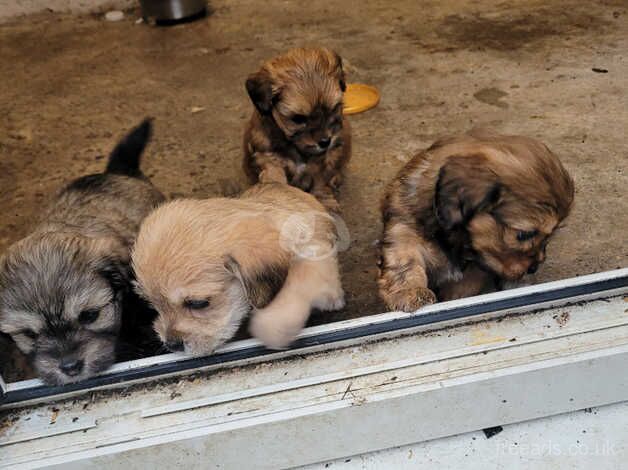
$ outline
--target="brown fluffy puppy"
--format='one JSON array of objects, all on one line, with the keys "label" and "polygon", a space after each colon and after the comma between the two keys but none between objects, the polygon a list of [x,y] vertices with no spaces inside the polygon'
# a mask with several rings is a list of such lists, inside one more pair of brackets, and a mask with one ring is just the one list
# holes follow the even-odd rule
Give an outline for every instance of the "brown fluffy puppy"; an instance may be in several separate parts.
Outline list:
[{"label": "brown fluffy puppy", "polygon": [[340,57],[334,52],[325,48],[298,49],[291,50],[264,63],[260,69],[246,80],[246,87],[255,108],[244,134],[244,168],[253,183],[271,181],[286,182],[314,195],[328,209],[337,213],[340,209],[335,194],[342,181],[342,172],[351,155],[351,135],[348,122],[343,116],[343,93],[345,89],[345,78]]},{"label": "brown fluffy puppy", "polygon": [[203,200],[179,199],[163,205],[146,218],[141,228],[132,256],[138,291],[160,313],[153,326],[164,343],[172,351],[183,350],[191,354],[210,353],[234,335],[245,315],[254,309],[249,331],[270,348],[280,348],[289,345],[305,324],[312,308],[331,310],[342,308],[344,301],[336,255],[336,235],[333,220],[320,203],[312,196],[285,184],[267,183],[254,186],[237,199],[218,198]]},{"label": "brown fluffy puppy", "polygon": [[142,220],[164,197],[139,170],[140,156],[150,136],[151,124],[145,121],[120,142],[111,155],[105,172],[82,177],[69,184],[51,201],[40,222],[28,236],[12,245],[0,259],[0,330],[10,335],[23,353],[29,356],[42,379],[48,384],[62,384],[87,378],[106,368],[114,362],[119,344],[123,303],[127,301],[131,292],[130,250]]},{"label": "brown fluffy puppy", "polygon": [[382,206],[384,229],[378,284],[381,296],[390,309],[412,311],[437,299],[446,300],[474,295],[492,286],[498,288],[502,280],[517,280],[527,273],[533,273],[544,260],[546,245],[559,223],[569,214],[574,194],[573,181],[556,156],[542,143],[526,137],[501,135],[487,130],[474,130],[467,134],[441,140],[412,159],[388,186]]}]

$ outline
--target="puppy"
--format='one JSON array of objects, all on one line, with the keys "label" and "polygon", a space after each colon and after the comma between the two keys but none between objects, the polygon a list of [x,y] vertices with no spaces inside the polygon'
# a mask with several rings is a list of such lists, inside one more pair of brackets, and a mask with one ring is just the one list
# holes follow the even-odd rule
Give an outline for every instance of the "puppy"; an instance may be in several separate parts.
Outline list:
[{"label": "puppy", "polygon": [[85,379],[106,368],[114,362],[122,313],[121,306],[130,285],[130,250],[142,219],[164,198],[139,171],[140,156],[150,136],[151,126],[150,121],[145,121],[117,145],[110,157],[105,173],[86,176],[72,182],[55,197],[32,233],[9,248],[0,261],[0,330],[10,335],[22,352],[30,357],[40,377],[48,384],[62,384]]},{"label": "puppy", "polygon": [[277,183],[267,183],[254,186],[237,199],[176,200],[162,206],[148,216],[142,225],[132,256],[138,291],[160,313],[153,327],[168,349],[195,354],[209,354],[234,335],[244,317],[252,310],[250,332],[270,348],[283,348],[290,344],[305,324],[312,308],[331,310],[343,308],[344,302],[336,254],[336,235],[333,219],[314,197],[288,185]]},{"label": "puppy", "polygon": [[351,156],[351,134],[348,122],[343,116],[343,93],[346,87],[341,57],[327,48],[294,49],[263,64],[260,70],[250,76],[246,81],[246,88],[255,108],[244,134],[244,169],[253,183],[269,181],[286,182],[314,195],[329,210],[336,212],[341,211],[335,195],[342,181],[344,168]]},{"label": "puppy", "polygon": [[448,300],[477,294],[484,290],[499,287],[501,282],[518,280],[527,273],[534,273],[544,260],[547,243],[561,221],[569,214],[574,196],[574,183],[556,156],[542,143],[526,137],[501,135],[487,130],[475,130],[470,133],[441,140],[412,159],[388,186],[382,205],[384,227],[378,284],[381,297],[391,310],[413,311],[438,299]]}]

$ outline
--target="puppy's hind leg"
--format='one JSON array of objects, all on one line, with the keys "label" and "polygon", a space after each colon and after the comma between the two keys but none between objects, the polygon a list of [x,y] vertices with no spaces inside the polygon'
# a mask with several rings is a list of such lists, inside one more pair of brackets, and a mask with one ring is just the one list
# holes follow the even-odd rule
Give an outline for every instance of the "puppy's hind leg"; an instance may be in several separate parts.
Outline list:
[{"label": "puppy's hind leg", "polygon": [[298,258],[293,261],[284,284],[282,288],[269,305],[255,312],[250,323],[250,333],[272,349],[279,349],[287,347],[304,327],[313,307],[322,310],[336,310],[344,307],[344,294],[341,284],[336,257],[330,256],[323,259],[317,260]]}]

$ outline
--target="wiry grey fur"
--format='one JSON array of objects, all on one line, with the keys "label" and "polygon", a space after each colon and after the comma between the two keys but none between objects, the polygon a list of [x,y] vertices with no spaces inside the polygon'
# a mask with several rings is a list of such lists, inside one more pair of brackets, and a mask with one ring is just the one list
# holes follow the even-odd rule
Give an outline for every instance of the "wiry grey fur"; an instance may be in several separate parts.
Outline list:
[{"label": "wiry grey fur", "polygon": [[[150,136],[151,124],[147,119],[122,141],[111,154],[106,172],[77,179],[62,190],[44,212],[42,219],[31,234],[12,245],[0,260],[0,330],[12,336],[19,348],[31,358],[41,378],[49,384],[60,384],[82,380],[106,368],[113,363],[121,321],[123,297],[130,290],[131,272],[129,265],[131,249],[142,219],[165,198],[139,171],[140,156]],[[60,369],[61,363],[78,365],[68,374]],[[98,311],[97,318],[87,322],[93,315]]]}]

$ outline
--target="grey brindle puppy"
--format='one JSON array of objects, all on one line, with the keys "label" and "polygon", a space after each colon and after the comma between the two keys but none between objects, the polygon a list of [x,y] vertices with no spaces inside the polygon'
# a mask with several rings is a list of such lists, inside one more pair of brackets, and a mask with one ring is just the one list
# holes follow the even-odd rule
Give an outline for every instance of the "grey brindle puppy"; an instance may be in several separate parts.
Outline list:
[{"label": "grey brindle puppy", "polygon": [[0,260],[0,330],[10,335],[22,351],[30,357],[41,379],[50,384],[63,384],[85,379],[107,368],[114,362],[122,318],[122,303],[131,290],[132,274],[129,264],[131,251],[141,220],[165,198],[139,170],[140,156],[151,135],[151,123],[146,119],[119,143],[110,156],[106,172],[82,177],[72,182],[56,196],[31,234],[12,245]]}]

